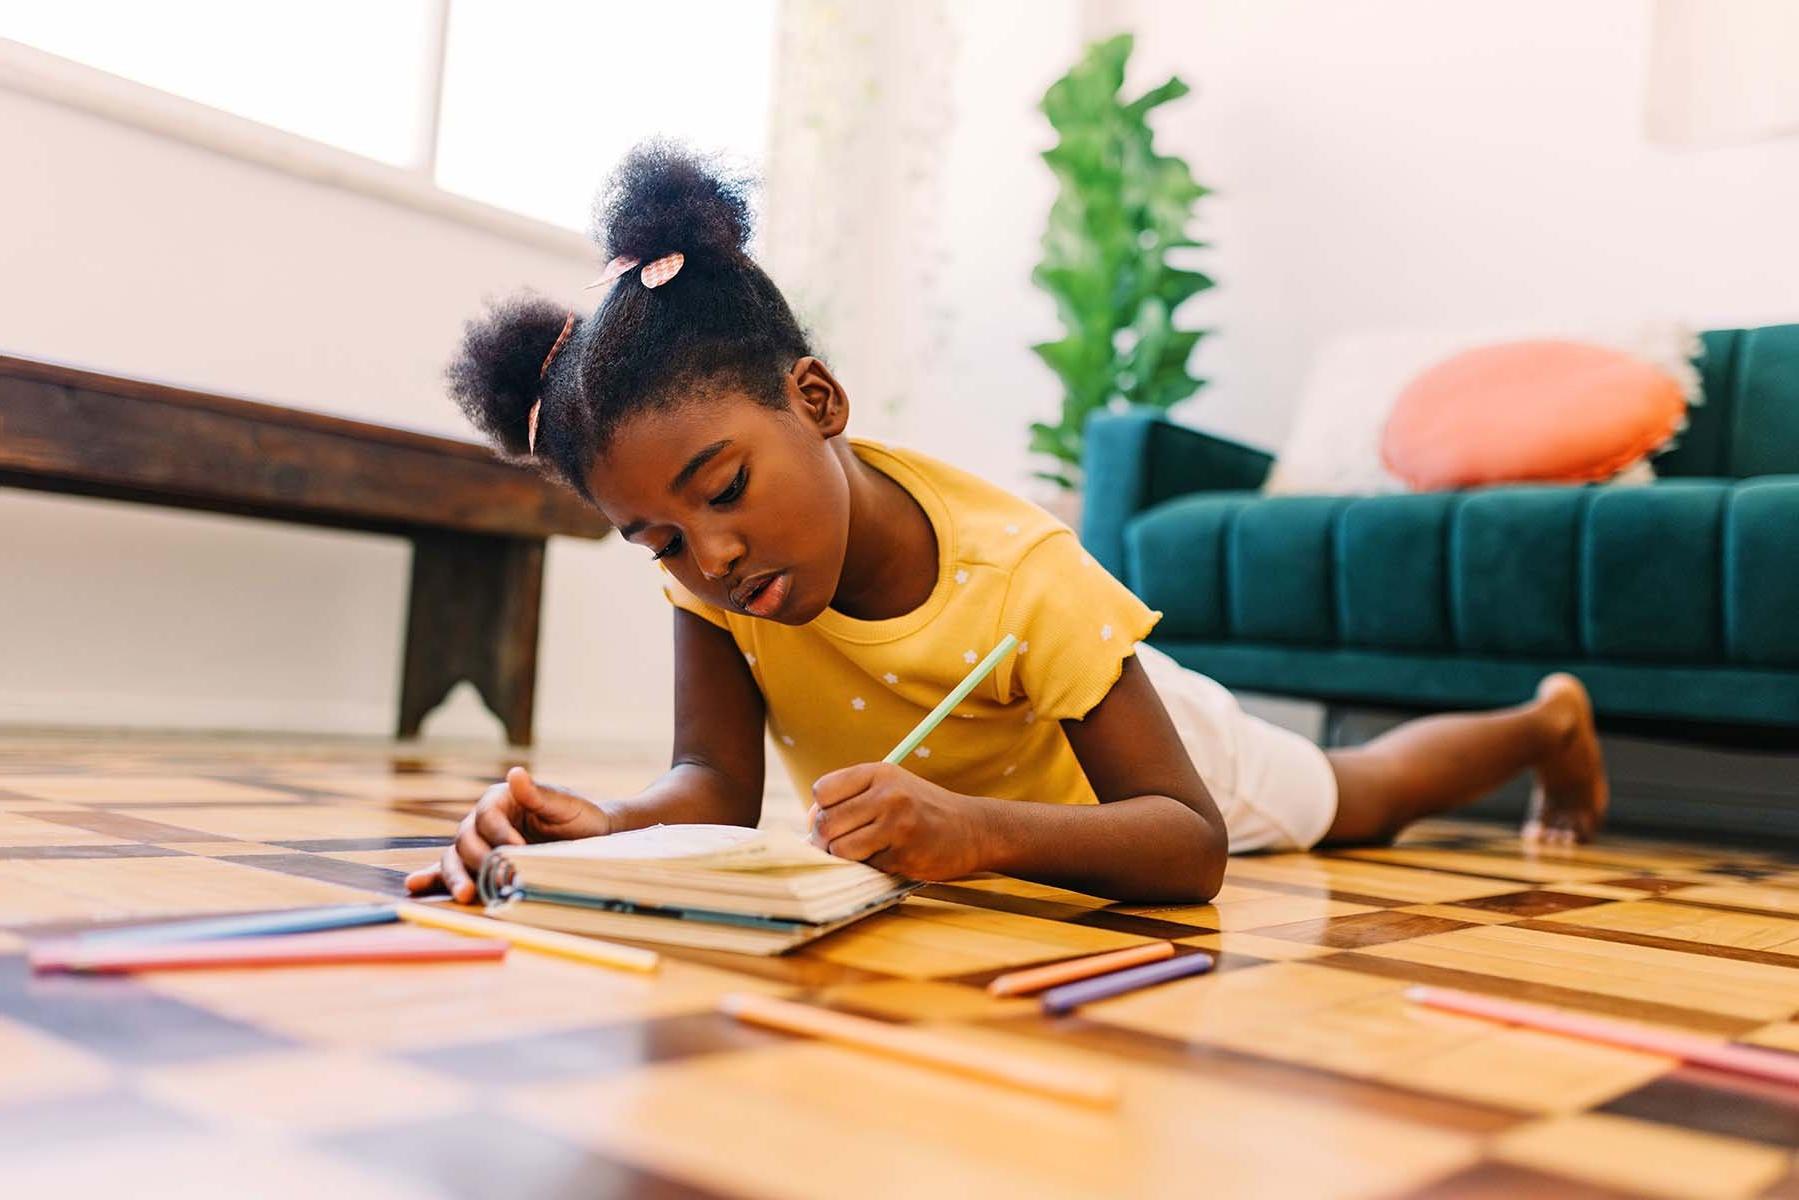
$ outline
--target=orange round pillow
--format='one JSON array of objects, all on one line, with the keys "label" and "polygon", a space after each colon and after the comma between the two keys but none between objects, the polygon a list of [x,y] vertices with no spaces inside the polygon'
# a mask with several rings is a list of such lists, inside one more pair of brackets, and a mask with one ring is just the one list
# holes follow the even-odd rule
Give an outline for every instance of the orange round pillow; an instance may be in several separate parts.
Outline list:
[{"label": "orange round pillow", "polygon": [[1687,403],[1680,383],[1666,371],[1622,351],[1573,341],[1533,340],[1489,346],[1462,352],[1424,371],[1401,392],[1385,425],[1380,454],[1389,470],[1416,490],[1439,490],[1513,482],[1592,482],[1610,478],[1670,443],[1685,418]]}]

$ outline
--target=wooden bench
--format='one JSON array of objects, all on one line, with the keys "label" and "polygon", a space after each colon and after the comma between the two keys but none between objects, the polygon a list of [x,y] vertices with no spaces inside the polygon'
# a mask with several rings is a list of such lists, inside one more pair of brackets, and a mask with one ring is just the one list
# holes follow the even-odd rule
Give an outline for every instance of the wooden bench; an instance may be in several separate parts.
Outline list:
[{"label": "wooden bench", "polygon": [[0,354],[0,485],[403,536],[414,546],[397,733],[402,738],[416,737],[423,719],[460,679],[471,680],[516,745],[531,741],[544,546],[551,535],[599,539],[611,529],[602,516],[578,497],[473,443]]}]

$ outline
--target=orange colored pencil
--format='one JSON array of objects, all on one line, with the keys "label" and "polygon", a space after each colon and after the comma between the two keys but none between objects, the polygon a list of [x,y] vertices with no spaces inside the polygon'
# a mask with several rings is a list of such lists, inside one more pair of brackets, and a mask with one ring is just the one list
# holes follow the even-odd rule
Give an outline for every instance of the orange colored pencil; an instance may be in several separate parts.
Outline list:
[{"label": "orange colored pencil", "polygon": [[987,993],[998,998],[1030,994],[1052,987],[1171,957],[1176,949],[1170,942],[1154,942],[1120,950],[1009,973],[998,977],[988,984]]}]

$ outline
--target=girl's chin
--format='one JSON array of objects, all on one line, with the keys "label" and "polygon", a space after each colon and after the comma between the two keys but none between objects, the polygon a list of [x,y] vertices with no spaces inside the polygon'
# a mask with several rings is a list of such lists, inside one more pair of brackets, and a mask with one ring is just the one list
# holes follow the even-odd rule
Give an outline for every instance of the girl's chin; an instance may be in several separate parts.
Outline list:
[{"label": "girl's chin", "polygon": [[828,596],[822,599],[803,592],[796,582],[793,592],[782,606],[781,610],[773,619],[782,624],[797,626],[808,624],[822,614],[829,606]]}]

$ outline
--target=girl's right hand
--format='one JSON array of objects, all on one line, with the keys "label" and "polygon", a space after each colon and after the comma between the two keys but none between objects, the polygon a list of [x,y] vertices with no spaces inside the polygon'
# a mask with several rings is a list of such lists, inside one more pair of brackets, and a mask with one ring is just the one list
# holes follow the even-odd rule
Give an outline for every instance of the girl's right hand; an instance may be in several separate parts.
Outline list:
[{"label": "girl's right hand", "polygon": [[512,767],[505,781],[489,788],[460,824],[455,842],[446,847],[438,863],[411,873],[405,881],[409,893],[415,895],[442,888],[461,904],[474,903],[477,892],[474,878],[492,847],[604,835],[611,832],[610,821],[599,805],[571,791],[534,782],[525,767]]}]

